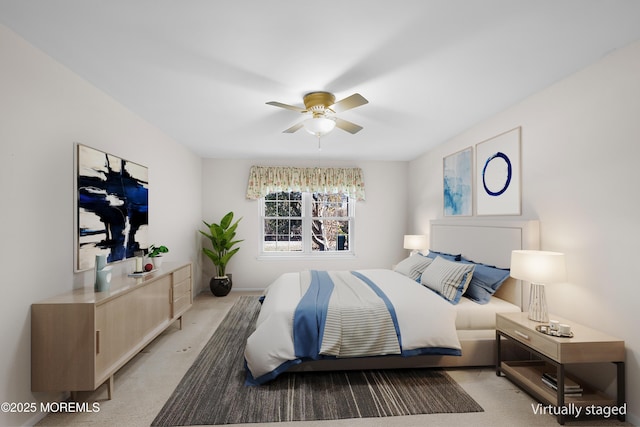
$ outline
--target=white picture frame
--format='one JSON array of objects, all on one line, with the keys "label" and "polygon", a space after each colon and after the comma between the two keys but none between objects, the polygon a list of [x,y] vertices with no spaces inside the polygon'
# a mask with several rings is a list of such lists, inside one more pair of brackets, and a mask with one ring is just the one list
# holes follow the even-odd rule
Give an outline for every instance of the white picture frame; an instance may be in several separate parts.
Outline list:
[{"label": "white picture frame", "polygon": [[492,215],[521,215],[521,127],[518,127],[476,144],[476,212],[477,216]]}]

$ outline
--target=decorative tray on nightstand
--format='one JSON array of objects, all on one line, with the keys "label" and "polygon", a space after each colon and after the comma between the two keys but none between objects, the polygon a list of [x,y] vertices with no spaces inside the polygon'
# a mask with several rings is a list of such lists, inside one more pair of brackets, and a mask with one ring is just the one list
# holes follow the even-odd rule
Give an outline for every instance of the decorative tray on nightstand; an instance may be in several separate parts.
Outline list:
[{"label": "decorative tray on nightstand", "polygon": [[535,327],[536,331],[537,331],[547,335],[552,336],[566,338],[573,338],[574,335],[572,331],[568,334],[562,334],[558,331],[554,330],[551,329],[549,325],[538,325]]}]

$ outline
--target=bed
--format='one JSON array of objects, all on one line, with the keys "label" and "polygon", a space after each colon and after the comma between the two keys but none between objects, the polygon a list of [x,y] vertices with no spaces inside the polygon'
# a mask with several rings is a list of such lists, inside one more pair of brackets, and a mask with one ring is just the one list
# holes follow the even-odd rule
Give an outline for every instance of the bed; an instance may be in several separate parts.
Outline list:
[{"label": "bed", "polygon": [[[426,367],[492,366],[495,359],[495,313],[520,311],[524,303],[520,283],[510,278],[506,279],[495,294],[487,298],[487,303],[479,304],[465,297],[448,298],[440,288],[437,293],[425,288],[426,284],[391,268],[327,273],[288,273],[278,278],[267,290],[255,332],[249,337],[245,351],[249,383],[258,384],[268,381],[285,371],[305,371]],[[308,291],[313,281],[328,275],[339,290],[338,282],[343,282],[348,294],[356,282],[364,282],[373,289],[381,290],[385,304],[391,303],[392,321],[401,343],[399,352],[392,350],[393,345],[389,342],[381,357],[365,353],[359,357],[341,356],[336,353],[296,356],[301,349],[293,341],[292,318],[300,314],[294,311],[304,296],[313,293]],[[467,262],[474,266],[487,265],[508,269],[512,249],[539,249],[539,226],[537,221],[471,219],[467,220],[433,220],[430,225],[430,254],[433,264],[461,258],[456,264]],[[412,324],[435,325],[432,332],[438,335],[428,338],[414,337],[415,333]],[[277,337],[275,330],[283,331],[281,339]],[[428,311],[414,308],[430,306]],[[364,322],[359,328],[367,329]]]}]

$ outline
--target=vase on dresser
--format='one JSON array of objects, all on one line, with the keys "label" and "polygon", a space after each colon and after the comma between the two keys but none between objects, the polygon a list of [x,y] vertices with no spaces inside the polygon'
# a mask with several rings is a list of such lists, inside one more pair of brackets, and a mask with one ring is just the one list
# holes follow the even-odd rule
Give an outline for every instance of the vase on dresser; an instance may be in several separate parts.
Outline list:
[{"label": "vase on dresser", "polygon": [[151,257],[150,260],[153,265],[153,268],[156,269],[160,269],[162,265],[163,259],[163,257],[161,256],[154,256],[156,257]]}]

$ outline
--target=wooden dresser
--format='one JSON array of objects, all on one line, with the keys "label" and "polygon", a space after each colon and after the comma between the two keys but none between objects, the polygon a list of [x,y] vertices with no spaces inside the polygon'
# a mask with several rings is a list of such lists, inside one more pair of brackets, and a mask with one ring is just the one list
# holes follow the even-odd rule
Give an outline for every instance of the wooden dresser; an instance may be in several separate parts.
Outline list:
[{"label": "wooden dresser", "polygon": [[92,288],[78,289],[31,305],[31,391],[82,391],[93,390],[107,382],[109,399],[113,390],[113,375],[118,370],[177,319],[181,322],[183,313],[191,307],[193,299],[192,290],[192,263],[174,263],[166,262],[158,272],[152,272],[140,278],[114,278],[108,292],[94,292]]}]

